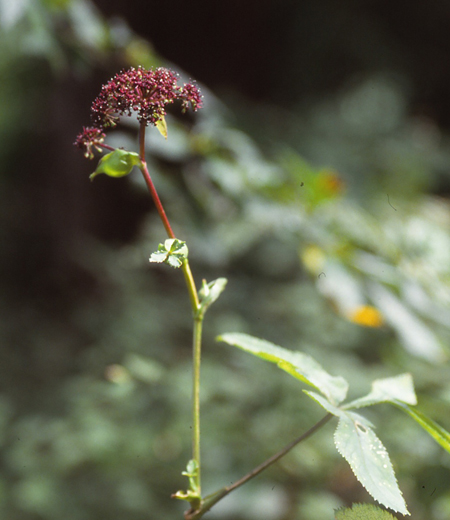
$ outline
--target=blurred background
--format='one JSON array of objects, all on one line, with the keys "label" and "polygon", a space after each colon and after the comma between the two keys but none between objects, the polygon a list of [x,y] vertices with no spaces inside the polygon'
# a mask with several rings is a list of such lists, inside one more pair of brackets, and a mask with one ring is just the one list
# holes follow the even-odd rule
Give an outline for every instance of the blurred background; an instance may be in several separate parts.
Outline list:
[{"label": "blurred background", "polygon": [[[204,110],[180,116],[178,106],[168,115],[169,138],[166,142],[156,130],[148,132],[149,167],[178,237],[187,241],[195,280],[228,277],[228,288],[206,316],[202,377],[202,441],[204,493],[209,493],[239,478],[314,424],[324,413],[302,393],[302,385],[276,368],[213,340],[218,333],[242,331],[312,355],[330,372],[348,378],[351,399],[368,393],[372,379],[409,372],[413,375],[421,409],[449,430],[450,426],[450,167],[450,5],[446,2],[291,0],[164,2],[156,0],[0,0],[0,232],[1,236],[0,357],[0,513],[6,520],[137,520],[181,518],[185,506],[169,497],[187,484],[181,472],[190,456],[191,315],[182,273],[148,263],[148,257],[166,236],[137,171],[122,180],[102,176],[88,182],[97,161],[88,161],[71,145],[84,125],[89,125],[89,106],[107,80],[124,67],[168,66],[198,81],[204,95]],[[332,422],[265,473],[224,500],[207,515],[213,520],[332,520],[334,508],[371,499],[334,448]],[[374,422],[392,460],[413,520],[449,520],[450,516],[450,457],[415,424],[392,407],[380,406],[362,412]],[[112,145],[137,150],[135,123],[128,121],[106,139]]]}]

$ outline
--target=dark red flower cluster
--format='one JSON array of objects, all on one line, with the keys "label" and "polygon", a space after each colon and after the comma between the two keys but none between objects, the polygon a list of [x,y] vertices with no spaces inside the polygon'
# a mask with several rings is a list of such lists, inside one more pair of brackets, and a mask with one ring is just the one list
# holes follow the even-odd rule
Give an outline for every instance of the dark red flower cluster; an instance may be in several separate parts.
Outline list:
[{"label": "dark red flower cluster", "polygon": [[86,158],[92,159],[94,158],[93,149],[94,147],[98,152],[102,151],[101,146],[106,136],[106,135],[100,128],[90,127],[83,127],[83,131],[77,137],[74,143],[75,147],[82,149]]},{"label": "dark red flower cluster", "polygon": [[85,150],[85,156],[92,157],[92,147],[96,147],[97,139],[101,134],[104,138],[103,131],[109,127],[115,127],[121,115],[131,116],[132,112],[136,112],[138,121],[146,125],[150,123],[154,125],[166,115],[166,106],[179,99],[182,103],[182,109],[184,113],[190,106],[195,111],[202,106],[202,97],[198,88],[194,83],[188,83],[181,86],[177,85],[178,75],[170,69],[160,68],[147,70],[141,67],[123,71],[115,76],[103,86],[99,95],[94,101],[91,108],[91,117],[94,128],[84,128],[82,133],[78,136],[75,145]]}]

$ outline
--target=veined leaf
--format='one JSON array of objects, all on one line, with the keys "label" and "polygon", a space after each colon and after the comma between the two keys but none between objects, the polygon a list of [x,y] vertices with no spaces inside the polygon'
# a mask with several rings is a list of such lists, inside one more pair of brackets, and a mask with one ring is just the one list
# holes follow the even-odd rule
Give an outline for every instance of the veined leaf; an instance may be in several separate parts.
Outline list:
[{"label": "veined leaf", "polygon": [[407,373],[393,377],[376,380],[372,382],[372,388],[370,393],[366,396],[348,403],[341,408],[345,409],[349,409],[369,406],[383,402],[389,402],[393,403],[400,402],[412,405],[418,404],[411,375]]},{"label": "veined leaf", "polygon": [[336,447],[340,454],[346,459],[359,482],[363,485],[373,498],[385,506],[403,514],[409,514],[400,490],[399,490],[394,472],[387,451],[373,430],[373,424],[367,419],[357,413],[341,409],[334,406],[321,396],[311,391],[304,391],[329,412],[339,417],[339,422],[334,437]]},{"label": "veined leaf", "polygon": [[412,407],[405,403],[394,403],[398,407],[407,413],[411,417],[426,431],[431,435],[435,441],[443,447],[446,451],[450,453],[450,433],[431,419],[421,412]]},{"label": "veined leaf", "polygon": [[267,341],[259,339],[249,335],[241,333],[228,333],[218,337],[217,339],[260,357],[262,359],[275,363],[282,369],[303,382],[314,387],[324,395],[332,404],[337,405],[344,400],[347,394],[348,384],[344,378],[332,376],[321,367],[321,365],[310,356],[297,351],[292,351],[285,349]]},{"label": "veined leaf", "polygon": [[349,508],[343,508],[335,511],[335,519],[338,520],[396,520],[396,518],[388,512],[372,504],[353,504],[351,509]]},{"label": "veined leaf", "polygon": [[401,409],[411,417],[435,439],[446,451],[450,453],[450,433],[438,424],[421,412],[409,405],[417,405],[417,400],[413,385],[411,374],[403,374],[396,377],[376,380],[372,384],[372,391],[366,396],[360,399],[355,400],[343,406],[342,409],[346,410],[376,404],[383,402],[389,402]]},{"label": "veined leaf", "polygon": [[361,421],[361,416],[353,412],[342,412],[334,437],[336,448],[349,464],[356,477],[374,499],[386,507],[405,515],[409,514],[404,500],[400,490],[387,452],[384,446],[371,428],[367,426],[367,420]]}]

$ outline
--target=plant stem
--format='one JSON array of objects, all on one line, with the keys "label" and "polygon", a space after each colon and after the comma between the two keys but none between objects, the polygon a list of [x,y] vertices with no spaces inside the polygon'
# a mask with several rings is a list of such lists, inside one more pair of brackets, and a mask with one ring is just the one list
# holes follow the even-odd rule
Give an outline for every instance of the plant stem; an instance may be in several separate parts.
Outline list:
[{"label": "plant stem", "polygon": [[[145,160],[145,124],[141,123],[139,133],[139,153],[142,166],[140,168],[150,193],[169,238],[176,238],[162,204],[150,175],[148,171],[147,164]],[[198,296],[193,277],[188,261],[185,261],[182,266],[183,273],[186,281],[193,313],[196,314],[199,306]]]},{"label": "plant stem", "polygon": [[[193,333],[193,385],[192,408],[192,441],[193,459],[198,463],[198,470],[196,478],[196,483],[199,495],[201,491],[200,445],[200,380],[201,348],[203,316],[199,314],[199,301],[198,294],[188,260],[186,259],[181,266],[185,279],[189,295],[194,320]],[[141,163],[141,170],[150,193],[169,238],[176,238],[174,234],[164,209],[148,170],[145,158],[145,124],[141,123],[139,133],[139,152]]]},{"label": "plant stem", "polygon": [[200,452],[200,377],[201,355],[201,346],[203,317],[194,317],[193,344],[193,384],[192,407],[192,451],[194,460],[196,460],[198,465],[198,470],[196,480],[196,486],[199,494],[201,497],[201,475]]},{"label": "plant stem", "polygon": [[104,149],[106,149],[111,151],[115,151],[117,149],[113,147],[103,143],[100,143],[102,144],[97,145]]},{"label": "plant stem", "polygon": [[240,479],[229,486],[227,486],[206,497],[203,502],[201,508],[195,511],[187,511],[185,514],[185,520],[198,520],[218,502],[234,490],[241,486],[256,476],[283,457],[285,455],[298,444],[309,437],[328,422],[333,416],[330,412],[306,432],[279,451]]},{"label": "plant stem", "polygon": [[140,127],[139,136],[140,159],[142,164],[141,169],[143,175],[151,196],[167,233],[170,238],[176,238],[174,234],[166,214],[159,197],[150,175],[148,171],[147,166],[145,159],[145,124],[141,123]]}]

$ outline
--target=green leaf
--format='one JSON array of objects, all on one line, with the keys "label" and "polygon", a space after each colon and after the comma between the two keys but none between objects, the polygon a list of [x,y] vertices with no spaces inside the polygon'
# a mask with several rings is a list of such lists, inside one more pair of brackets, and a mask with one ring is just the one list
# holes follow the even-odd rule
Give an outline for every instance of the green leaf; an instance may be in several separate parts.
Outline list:
[{"label": "green leaf", "polygon": [[394,472],[386,449],[374,432],[372,423],[358,413],[347,411],[334,406],[321,396],[311,391],[304,392],[315,400],[329,412],[339,417],[339,422],[334,435],[334,439],[337,450],[347,461],[356,477],[373,498],[385,506],[404,514],[409,514],[401,492],[398,487]]},{"label": "green leaf", "polygon": [[304,390],[305,395],[306,394],[319,404],[327,411],[332,414],[340,418],[350,416],[368,428],[374,428],[373,423],[366,418],[359,414],[354,412],[348,412],[339,407],[332,405],[327,399],[312,391]]},{"label": "green leaf", "polygon": [[404,515],[409,514],[401,492],[398,486],[394,472],[387,451],[366,420],[356,413],[341,411],[339,422],[334,435],[335,445],[340,454],[346,459],[359,482],[363,485],[373,498],[383,505]]},{"label": "green leaf", "polygon": [[411,374],[406,373],[394,377],[375,380],[372,384],[371,392],[366,396],[346,404],[343,409],[359,408],[376,404],[383,402],[388,402],[395,403],[399,402],[413,405],[417,404],[417,400]]},{"label": "green leaf", "polygon": [[353,504],[351,509],[349,508],[343,508],[335,511],[335,519],[338,520],[396,520],[396,518],[388,512],[372,504]]},{"label": "green leaf", "polygon": [[89,177],[91,181],[99,174],[104,173],[111,177],[116,177],[116,178],[125,176],[129,174],[135,165],[140,165],[141,161],[137,153],[119,149],[117,149],[101,158],[95,171]]},{"label": "green leaf", "polygon": [[179,268],[187,260],[188,254],[188,249],[186,242],[175,239],[167,239],[163,244],[159,244],[157,251],[151,254],[149,261],[157,263],[166,263],[172,267]]},{"label": "green leaf", "polygon": [[[339,407],[334,405],[327,399],[313,391],[304,390],[304,393],[310,397],[315,401],[327,411],[335,416],[340,417],[346,413]],[[374,426],[369,421],[361,416],[358,417],[362,420],[365,420],[369,426]]]},{"label": "green leaf", "polygon": [[199,468],[198,462],[196,460],[192,459],[188,462],[187,466],[186,471],[182,471],[182,475],[188,477],[189,479],[189,489],[194,492],[198,493],[197,479]]},{"label": "green leaf", "polygon": [[162,116],[155,124],[156,127],[161,134],[166,140],[168,136],[167,124],[164,116]]},{"label": "green leaf", "polygon": [[348,383],[344,378],[332,376],[321,367],[319,363],[310,356],[297,351],[292,351],[285,349],[267,341],[259,339],[243,333],[228,333],[218,337],[217,340],[230,344],[255,355],[265,360],[275,363],[282,369],[303,382],[314,387],[327,397],[330,402],[336,405],[343,401],[347,395]]},{"label": "green leaf", "polygon": [[189,487],[187,491],[180,490],[173,494],[172,493],[172,498],[174,498],[187,501],[191,504],[191,508],[195,510],[200,506],[201,500],[200,492],[197,483],[199,467],[197,460],[191,459],[188,463],[185,471],[182,472],[182,475],[188,477],[189,481]]},{"label": "green leaf", "polygon": [[216,301],[225,288],[227,283],[227,278],[219,278],[207,284],[205,279],[203,282],[202,287],[199,291],[199,313],[203,316],[212,303]]},{"label": "green leaf", "polygon": [[435,441],[443,447],[446,451],[450,453],[450,433],[431,419],[421,412],[412,407],[405,403],[395,403],[397,407],[401,409],[416,421],[424,430],[428,432]]}]

